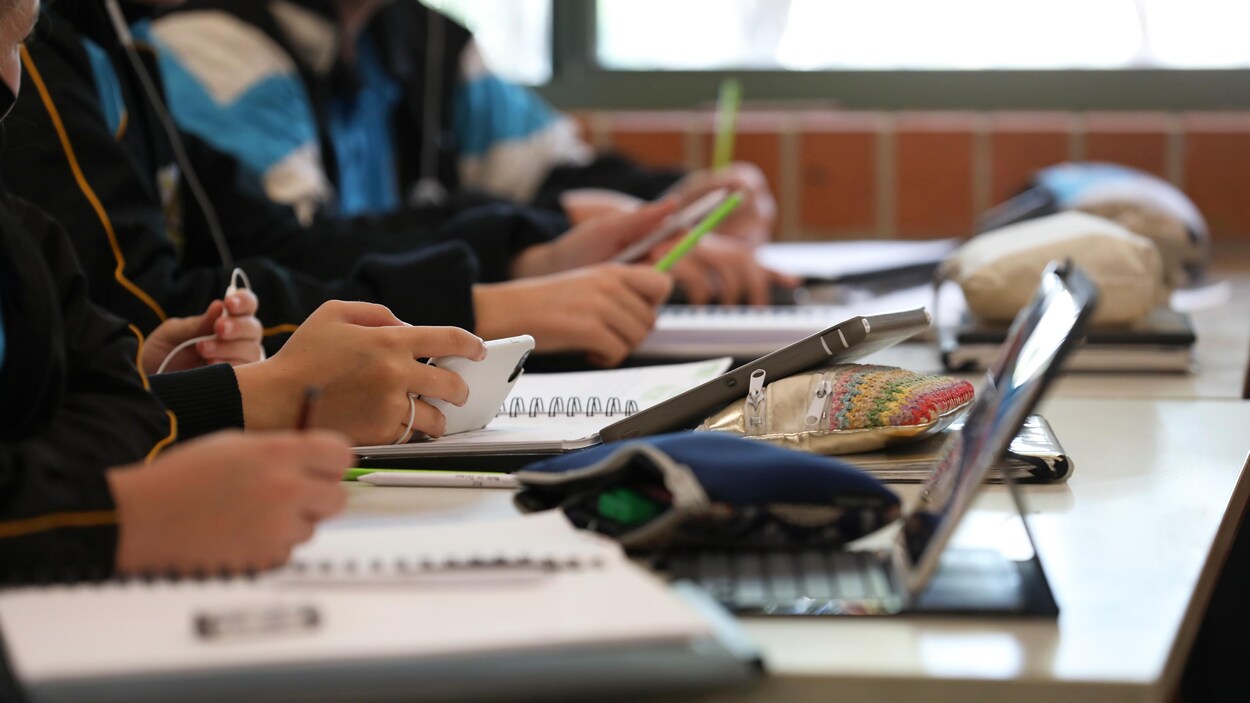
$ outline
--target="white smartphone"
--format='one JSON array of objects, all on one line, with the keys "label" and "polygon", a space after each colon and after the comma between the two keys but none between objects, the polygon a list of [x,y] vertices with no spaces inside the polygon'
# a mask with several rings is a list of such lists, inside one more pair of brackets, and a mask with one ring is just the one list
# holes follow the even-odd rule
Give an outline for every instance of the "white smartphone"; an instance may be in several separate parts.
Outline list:
[{"label": "white smartphone", "polygon": [[427,398],[423,400],[441,411],[447,420],[444,436],[483,428],[493,419],[510,392],[517,379],[523,372],[523,366],[536,344],[529,334],[509,338],[486,341],[487,357],[481,361],[473,361],[464,357],[442,357],[429,360],[430,365],[455,372],[462,377],[469,387],[469,399],[463,407],[457,407],[445,401]]}]

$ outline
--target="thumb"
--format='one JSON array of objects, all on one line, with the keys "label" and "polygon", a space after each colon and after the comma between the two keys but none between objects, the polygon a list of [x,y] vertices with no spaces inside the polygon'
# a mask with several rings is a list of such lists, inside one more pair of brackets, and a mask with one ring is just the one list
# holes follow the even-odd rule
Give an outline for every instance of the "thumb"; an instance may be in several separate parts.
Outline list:
[{"label": "thumb", "polygon": [[197,318],[188,318],[191,320],[199,322],[192,336],[202,336],[215,334],[215,322],[226,312],[223,300],[213,300],[204,313]]},{"label": "thumb", "polygon": [[196,337],[214,334],[214,323],[224,310],[221,300],[214,300],[202,315],[187,317],[172,317],[167,319],[158,329],[162,331],[162,336],[170,340],[172,345]]},{"label": "thumb", "polygon": [[656,202],[648,204],[633,211],[605,217],[602,236],[619,250],[645,237],[657,229],[677,208],[677,198],[667,197]]}]

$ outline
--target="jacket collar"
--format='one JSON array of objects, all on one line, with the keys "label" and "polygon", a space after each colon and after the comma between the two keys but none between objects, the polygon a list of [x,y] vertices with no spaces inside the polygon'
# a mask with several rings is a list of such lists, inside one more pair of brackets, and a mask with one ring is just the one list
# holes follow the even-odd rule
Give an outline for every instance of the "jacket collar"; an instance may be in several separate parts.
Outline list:
[{"label": "jacket collar", "polygon": [[[45,5],[45,11],[54,15],[59,21],[67,23],[78,33],[107,49],[120,48],[120,42],[113,29],[101,0],[56,0]],[[154,7],[126,2],[122,0],[121,6],[128,23],[132,24],[143,19],[150,18],[156,12]]]}]

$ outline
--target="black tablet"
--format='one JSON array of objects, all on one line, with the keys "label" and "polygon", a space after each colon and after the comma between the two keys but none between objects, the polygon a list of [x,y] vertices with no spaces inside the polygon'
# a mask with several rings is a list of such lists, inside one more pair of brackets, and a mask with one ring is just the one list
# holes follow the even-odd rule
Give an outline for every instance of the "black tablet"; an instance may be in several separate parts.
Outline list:
[{"label": "black tablet", "polygon": [[690,390],[605,427],[598,434],[605,443],[685,429],[696,424],[726,404],[747,395],[753,374],[761,381],[769,382],[824,365],[854,361],[906,339],[928,328],[931,318],[923,308],[904,312],[854,317],[735,369]]}]

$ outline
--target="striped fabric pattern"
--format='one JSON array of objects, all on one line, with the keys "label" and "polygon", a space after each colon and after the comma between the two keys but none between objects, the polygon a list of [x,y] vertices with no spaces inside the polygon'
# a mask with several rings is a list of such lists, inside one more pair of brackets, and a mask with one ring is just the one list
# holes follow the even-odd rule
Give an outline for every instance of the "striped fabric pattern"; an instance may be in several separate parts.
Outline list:
[{"label": "striped fabric pattern", "polygon": [[311,100],[291,58],[263,32],[223,12],[199,12],[173,15],[156,22],[152,33],[160,49],[162,74],[172,113],[181,128],[234,157],[261,179],[269,199],[293,206],[306,218],[331,199],[333,191],[325,172]]},{"label": "striped fabric pattern", "polygon": [[892,367],[850,364],[836,367],[825,375],[832,383],[831,400],[828,413],[830,430],[852,430],[923,425],[937,421],[943,415],[970,402],[974,395],[974,387],[966,381],[942,376],[930,376]]},{"label": "striped fabric pattern", "polygon": [[[306,213],[325,206],[336,194],[327,175],[311,99],[289,54],[262,31],[224,12],[207,10],[172,14],[155,22],[154,35],[162,50],[162,67],[173,113],[182,128],[239,159],[262,179],[269,197]],[[476,46],[471,41],[460,57],[461,82],[454,88],[451,129],[459,146],[457,170],[463,185],[523,203],[533,197],[553,166],[588,164],[594,152],[580,137],[576,122],[555,110],[529,89],[507,82],[488,71]],[[287,29],[296,53],[309,59],[336,45],[336,28],[321,18],[285,4],[286,10],[274,16]],[[346,193],[354,185],[339,181],[341,204],[360,202],[365,210],[375,210],[378,199]],[[363,163],[340,165],[339,175],[375,167]],[[354,152],[336,145],[336,158]],[[375,135],[374,142],[385,143],[391,136]]]}]

